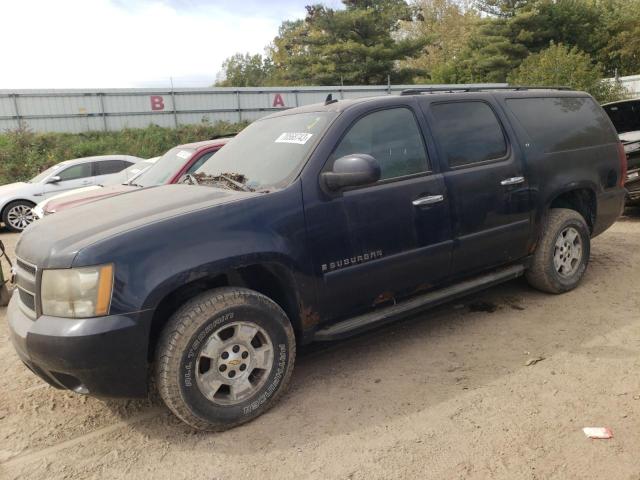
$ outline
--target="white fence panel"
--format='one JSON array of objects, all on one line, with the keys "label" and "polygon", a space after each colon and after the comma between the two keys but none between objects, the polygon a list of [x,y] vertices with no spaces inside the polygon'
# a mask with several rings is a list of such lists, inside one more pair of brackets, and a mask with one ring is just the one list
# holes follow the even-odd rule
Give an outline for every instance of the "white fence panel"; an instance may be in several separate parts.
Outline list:
[{"label": "white fence panel", "polygon": [[[395,86],[326,87],[203,88],[166,90],[150,89],[64,90],[0,90],[0,131],[18,128],[21,124],[35,131],[69,132],[73,133],[98,130],[118,131],[124,128],[143,128],[152,124],[167,127],[199,123],[203,121],[214,123],[219,121],[234,122],[255,120],[274,111],[321,102],[331,93],[335,99],[344,99],[393,94],[398,94],[405,88],[438,87],[438,85],[406,85]],[[465,86],[501,86],[505,84],[475,84]]]}]

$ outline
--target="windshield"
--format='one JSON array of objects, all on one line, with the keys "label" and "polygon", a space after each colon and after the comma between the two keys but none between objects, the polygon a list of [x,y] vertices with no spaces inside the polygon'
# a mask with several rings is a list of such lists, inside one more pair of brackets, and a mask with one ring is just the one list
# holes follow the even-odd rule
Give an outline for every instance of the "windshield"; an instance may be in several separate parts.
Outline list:
[{"label": "windshield", "polygon": [[155,163],[155,161],[151,160],[144,160],[136,163],[118,173],[114,174],[111,178],[103,182],[102,185],[106,186],[115,185],[125,184],[132,180],[135,177]]},{"label": "windshield", "polygon": [[195,150],[191,148],[175,147],[166,153],[152,166],[134,179],[133,184],[145,187],[155,186],[167,183],[172,177],[178,173],[193,154]]},{"label": "windshield", "polygon": [[52,174],[55,171],[63,165],[64,164],[57,164],[47,169],[43,172],[34,177],[30,180],[29,179],[29,183],[38,183],[42,181]]},{"label": "windshield", "polygon": [[605,105],[604,109],[611,119],[618,134],[634,131],[640,131],[640,101],[635,101],[631,102],[625,102],[609,105]]},{"label": "windshield", "polygon": [[216,153],[214,157],[202,165],[193,175],[199,184],[211,184],[215,186],[235,184],[236,189],[259,190],[284,187],[294,178],[330,122],[338,114],[327,112],[315,112],[279,116],[256,121],[246,128],[236,137]]}]

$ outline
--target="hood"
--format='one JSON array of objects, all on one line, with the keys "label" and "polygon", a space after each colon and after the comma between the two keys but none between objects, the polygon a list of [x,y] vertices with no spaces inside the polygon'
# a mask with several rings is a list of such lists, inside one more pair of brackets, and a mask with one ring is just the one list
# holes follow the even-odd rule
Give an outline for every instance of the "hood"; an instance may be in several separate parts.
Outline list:
[{"label": "hood", "polygon": [[116,185],[104,187],[89,187],[85,190],[60,197],[53,198],[46,203],[44,209],[44,214],[50,214],[59,212],[66,209],[74,207],[97,200],[97,199],[104,198],[135,190],[137,187],[129,185]]},{"label": "hood", "polygon": [[16,248],[16,255],[21,258],[42,268],[69,268],[80,250],[100,241],[149,224],[188,214],[195,211],[210,208],[263,194],[217,189],[212,187],[175,184],[149,188],[97,200],[44,218],[30,225],[22,234]]},{"label": "hood", "polygon": [[0,196],[11,195],[15,193],[25,189],[25,187],[29,187],[31,184],[24,182],[17,182],[0,186]]}]

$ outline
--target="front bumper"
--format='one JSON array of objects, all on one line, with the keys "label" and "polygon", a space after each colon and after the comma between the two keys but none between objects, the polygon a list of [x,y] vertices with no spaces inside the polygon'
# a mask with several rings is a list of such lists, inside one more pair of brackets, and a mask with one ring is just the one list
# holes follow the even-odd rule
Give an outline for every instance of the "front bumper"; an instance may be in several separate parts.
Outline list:
[{"label": "front bumper", "polygon": [[147,330],[143,320],[144,312],[125,315],[113,315],[95,318],[75,319],[41,316],[34,320],[26,316],[20,308],[18,295],[14,293],[7,309],[7,316],[11,341],[19,357],[30,370],[56,388],[72,390],[81,393],[107,397],[144,397],[147,393],[148,362],[147,357]]}]

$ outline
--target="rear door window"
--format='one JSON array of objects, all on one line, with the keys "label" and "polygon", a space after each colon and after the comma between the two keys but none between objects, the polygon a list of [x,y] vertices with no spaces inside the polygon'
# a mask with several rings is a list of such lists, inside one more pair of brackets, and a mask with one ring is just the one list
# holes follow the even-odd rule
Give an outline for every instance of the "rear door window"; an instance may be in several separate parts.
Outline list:
[{"label": "rear door window", "polygon": [[407,108],[402,107],[378,111],[364,116],[355,123],[341,141],[331,157],[332,161],[343,156],[351,154],[369,154],[377,160],[381,168],[381,180],[385,180],[425,172],[429,169],[423,139],[413,113]]},{"label": "rear door window", "polygon": [[507,152],[507,145],[502,128],[491,107],[483,101],[466,101],[464,102],[438,103],[431,105],[431,112],[435,120],[433,127],[436,139],[445,158],[450,168],[455,168],[503,158]]},{"label": "rear door window", "polygon": [[96,176],[117,173],[125,168],[131,164],[120,160],[105,160],[105,161],[94,162],[94,170]]},{"label": "rear door window", "polygon": [[609,120],[600,107],[589,97],[551,97],[549,98],[517,98],[507,99],[506,103],[515,115],[534,143],[546,153],[578,149],[616,142],[617,138]]}]

